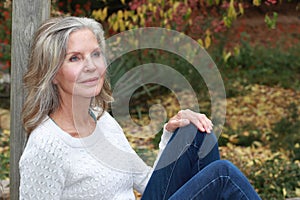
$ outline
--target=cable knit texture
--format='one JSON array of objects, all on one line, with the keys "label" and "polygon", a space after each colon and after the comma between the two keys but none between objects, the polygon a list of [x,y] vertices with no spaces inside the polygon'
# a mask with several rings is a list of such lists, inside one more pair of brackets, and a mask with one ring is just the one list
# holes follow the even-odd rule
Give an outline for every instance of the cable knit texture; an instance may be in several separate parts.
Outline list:
[{"label": "cable knit texture", "polygon": [[[20,199],[37,200],[69,199],[100,200],[102,199],[109,200],[117,199],[120,200],[126,200],[135,199],[133,188],[142,193],[152,173],[152,168],[146,165],[138,156],[131,147],[118,123],[106,112],[98,121],[94,132],[90,136],[83,138],[74,138],[59,128],[48,116],[31,134],[29,138],[19,164],[21,178],[20,189]],[[164,130],[160,147],[161,152],[172,134]]]}]

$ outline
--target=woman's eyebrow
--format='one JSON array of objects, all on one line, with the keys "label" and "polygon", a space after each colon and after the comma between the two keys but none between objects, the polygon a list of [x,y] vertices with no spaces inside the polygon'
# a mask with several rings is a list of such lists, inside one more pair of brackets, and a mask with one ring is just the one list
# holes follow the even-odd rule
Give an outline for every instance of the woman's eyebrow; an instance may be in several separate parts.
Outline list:
[{"label": "woman's eyebrow", "polygon": [[101,48],[100,47],[96,47],[92,52],[97,50],[101,51]]},{"label": "woman's eyebrow", "polygon": [[72,52],[67,52],[66,55],[73,54],[80,54],[80,52],[76,51],[70,51]]},{"label": "woman's eyebrow", "polygon": [[[79,54],[82,52],[78,51],[74,50],[76,51],[71,51],[66,53],[66,55],[73,54]],[[93,52],[97,50],[101,51],[101,48],[99,47],[94,48],[91,52]]]}]

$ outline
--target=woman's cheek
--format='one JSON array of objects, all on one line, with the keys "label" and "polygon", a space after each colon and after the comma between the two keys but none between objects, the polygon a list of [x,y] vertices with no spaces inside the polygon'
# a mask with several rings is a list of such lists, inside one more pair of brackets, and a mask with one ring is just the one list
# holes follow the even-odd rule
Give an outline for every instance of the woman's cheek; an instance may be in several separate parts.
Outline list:
[{"label": "woman's cheek", "polygon": [[76,82],[80,77],[81,72],[82,71],[75,68],[72,69],[68,70],[69,75],[68,76],[70,81]]}]

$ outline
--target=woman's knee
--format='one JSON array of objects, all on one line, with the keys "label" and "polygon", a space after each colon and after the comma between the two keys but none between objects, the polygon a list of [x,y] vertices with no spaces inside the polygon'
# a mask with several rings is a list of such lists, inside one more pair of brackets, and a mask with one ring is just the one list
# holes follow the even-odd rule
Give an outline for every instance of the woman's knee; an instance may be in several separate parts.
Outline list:
[{"label": "woman's knee", "polygon": [[177,147],[182,147],[186,148],[188,146],[193,146],[197,149],[199,159],[203,159],[209,155],[211,154],[213,155],[213,159],[211,161],[220,159],[218,147],[218,142],[217,138],[213,132],[211,133],[200,132],[194,124],[190,124],[186,126],[178,129],[177,129],[172,137],[169,142],[169,146],[175,145]]},{"label": "woman's knee", "polygon": [[[195,125],[193,124],[189,124],[189,125],[176,129],[174,133],[169,142],[174,141],[179,142],[185,145],[188,144],[192,144],[195,139],[198,139],[199,135],[199,131]],[[200,140],[204,140],[203,139],[203,138],[201,139],[201,135],[199,139]]]},{"label": "woman's knee", "polygon": [[233,170],[235,168],[233,164],[234,163],[229,162],[231,161],[225,160],[217,160],[213,162],[212,161],[211,166],[209,166],[211,170],[214,169],[214,170],[223,171],[227,173],[225,174],[229,174],[229,172]]}]

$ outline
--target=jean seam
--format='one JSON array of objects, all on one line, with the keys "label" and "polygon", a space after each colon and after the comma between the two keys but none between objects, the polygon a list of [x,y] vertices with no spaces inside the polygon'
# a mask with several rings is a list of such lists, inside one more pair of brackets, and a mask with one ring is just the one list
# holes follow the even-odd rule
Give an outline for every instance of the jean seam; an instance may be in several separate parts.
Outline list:
[{"label": "jean seam", "polygon": [[234,187],[236,187],[240,190],[241,194],[242,192],[244,196],[249,200],[249,199],[242,189],[229,177],[229,179],[232,183],[232,184],[236,186]]},{"label": "jean seam", "polygon": [[167,184],[163,197],[163,200],[166,198],[166,194],[168,190],[171,178],[173,174],[173,172],[175,168],[179,158],[180,158],[185,151],[187,151],[186,147],[189,147],[193,144],[186,144],[182,151],[177,158],[171,171]]},{"label": "jean seam", "polygon": [[246,200],[250,200],[249,199],[245,193],[241,189],[230,177],[231,176],[219,176],[219,177],[214,179],[211,181],[209,182],[211,183],[205,184],[207,185],[200,190],[193,196],[191,200],[195,199],[196,197],[197,199],[198,194],[203,191],[211,184],[217,180],[223,178],[227,178],[234,186],[238,188],[241,193],[248,199]]},{"label": "jean seam", "polygon": [[198,145],[194,140],[190,145],[194,147],[199,149],[202,145],[202,142],[198,147]]}]

